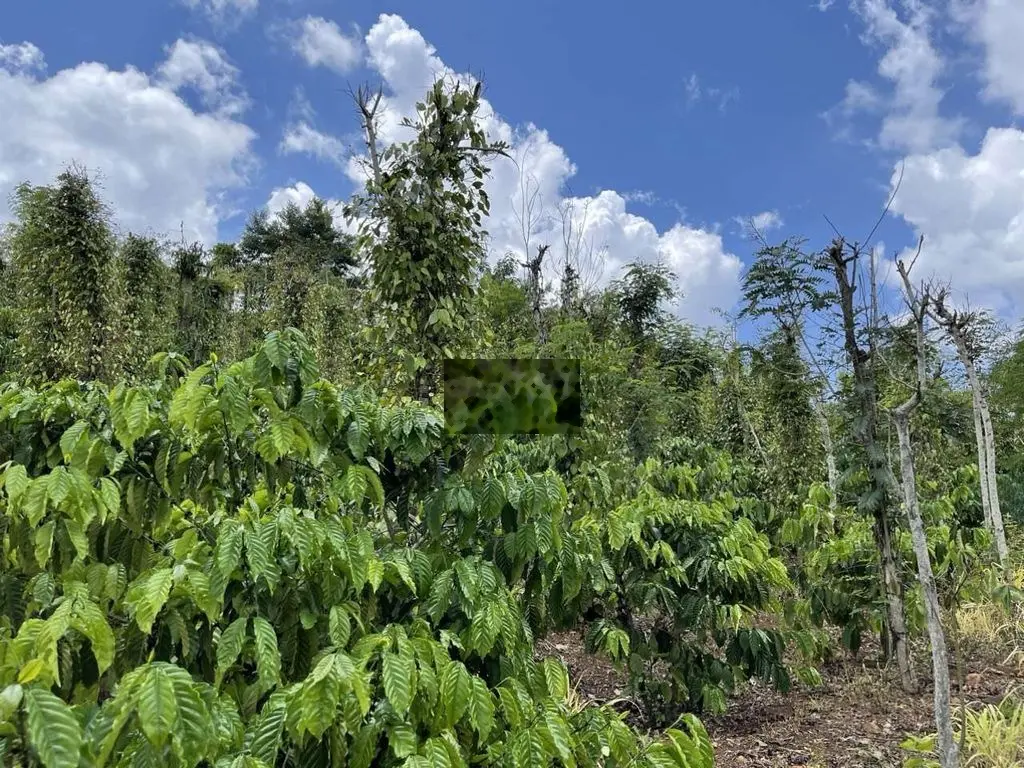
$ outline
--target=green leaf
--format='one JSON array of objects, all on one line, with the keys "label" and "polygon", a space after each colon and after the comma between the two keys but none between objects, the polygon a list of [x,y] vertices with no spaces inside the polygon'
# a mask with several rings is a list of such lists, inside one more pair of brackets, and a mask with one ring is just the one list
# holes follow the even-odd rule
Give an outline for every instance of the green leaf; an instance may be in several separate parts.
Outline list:
[{"label": "green leaf", "polygon": [[382,678],[385,694],[392,706],[399,715],[404,715],[410,707],[415,687],[415,666],[414,659],[410,656],[405,656],[390,652],[384,652],[382,656]]},{"label": "green leaf", "polygon": [[472,680],[472,689],[468,709],[470,722],[474,730],[479,734],[481,742],[485,742],[494,725],[494,703],[492,694],[483,680],[474,676]]},{"label": "green leaf", "polygon": [[225,578],[229,577],[239,565],[241,561],[243,539],[242,530],[235,521],[228,521],[219,529],[215,551],[215,559],[217,568]]},{"label": "green leaf", "polygon": [[467,710],[472,692],[472,685],[471,676],[462,662],[450,662],[441,675],[439,687],[440,697],[446,707],[447,723],[452,724],[457,722]]},{"label": "green leaf", "polygon": [[388,732],[388,739],[390,747],[396,758],[404,758],[416,753],[418,742],[415,729],[410,725],[404,723],[393,726]]},{"label": "green leaf", "polygon": [[71,626],[87,638],[90,642],[92,652],[95,658],[99,674],[103,674],[113,663],[115,656],[115,637],[107,621],[105,612],[96,604],[90,600],[83,598],[76,600],[71,621]]},{"label": "green leaf", "polygon": [[35,531],[34,537],[35,541],[35,558],[40,568],[44,568],[49,560],[52,550],[53,541],[55,526],[55,522],[51,520]]},{"label": "green leaf", "polygon": [[549,709],[545,712],[544,721],[546,729],[555,752],[564,763],[569,761],[571,754],[571,737],[569,728],[561,714]]},{"label": "green leaf", "polygon": [[330,611],[329,616],[329,635],[332,643],[339,648],[343,648],[347,645],[351,632],[351,620],[347,611],[343,606],[333,606]]},{"label": "green leaf", "polygon": [[217,646],[216,681],[218,686],[227,670],[237,659],[241,653],[245,643],[248,621],[248,617],[240,617],[233,622],[222,632]]},{"label": "green leaf", "polygon": [[88,429],[88,423],[84,421],[78,421],[62,433],[59,443],[65,463],[70,464],[75,451],[83,437],[85,437]]},{"label": "green leaf", "polygon": [[542,663],[544,676],[548,691],[551,696],[558,700],[564,700],[568,692],[568,677],[564,666],[557,660],[553,658],[545,658]]},{"label": "green leaf", "polygon": [[284,697],[275,696],[270,699],[254,722],[246,740],[250,753],[255,757],[270,765],[275,765],[281,747],[281,743],[287,712]]},{"label": "green leaf", "polygon": [[72,487],[71,478],[66,468],[62,466],[58,466],[53,469],[48,476],[47,485],[47,492],[49,500],[56,506],[66,499]]},{"label": "green leaf", "polygon": [[48,505],[48,476],[44,476],[33,479],[29,482],[24,492],[20,497],[19,507],[31,527],[35,527],[46,514]]},{"label": "green leaf", "polygon": [[5,488],[9,499],[15,504],[28,487],[29,483],[26,469],[23,465],[17,464],[13,464],[7,468],[3,475],[3,484]]},{"label": "green leaf", "polygon": [[110,514],[117,515],[120,511],[120,490],[116,482],[109,478],[103,477],[100,481],[99,491],[102,502]]},{"label": "green leaf", "polygon": [[83,734],[78,721],[69,707],[60,699],[48,691],[37,688],[31,688],[24,691],[24,704],[26,716],[26,729],[29,743],[46,768],[76,768],[80,765]]},{"label": "green leaf", "polygon": [[140,682],[138,692],[138,713],[140,725],[146,737],[154,746],[161,747],[169,737],[177,717],[177,704],[171,679],[160,666],[150,666]]},{"label": "green leaf", "polygon": [[136,622],[143,633],[147,635],[151,632],[155,619],[166,603],[173,583],[173,572],[171,568],[160,568],[136,580],[129,589],[125,600],[134,608]]},{"label": "green leaf", "polygon": [[257,666],[258,673],[261,679],[268,683],[277,684],[280,680],[280,674],[281,660],[276,632],[270,622],[262,617],[253,617],[253,629],[255,641]]}]

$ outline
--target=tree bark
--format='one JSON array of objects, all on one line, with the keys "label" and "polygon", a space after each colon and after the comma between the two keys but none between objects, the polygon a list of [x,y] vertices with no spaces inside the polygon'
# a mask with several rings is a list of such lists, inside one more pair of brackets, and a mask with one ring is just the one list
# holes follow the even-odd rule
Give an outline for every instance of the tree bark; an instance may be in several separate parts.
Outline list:
[{"label": "tree bark", "polygon": [[[978,380],[979,400],[987,459],[986,472],[992,528],[995,540],[998,557],[1002,566],[1007,568],[1009,561],[1009,556],[997,485],[996,454],[994,439],[994,433],[987,396],[984,390],[984,384]],[[979,379],[975,372],[975,380]]]},{"label": "tree bark", "polygon": [[923,390],[926,385],[925,334],[926,305],[930,302],[926,291],[922,297],[914,288],[909,277],[909,269],[900,261],[896,263],[903,283],[908,304],[914,316],[916,343],[916,384],[912,395],[894,410],[893,417],[898,436],[904,507],[910,530],[918,571],[918,580],[921,587],[930,642],[933,671],[934,716],[937,728],[939,760],[942,768],[956,768],[959,764],[958,748],[953,732],[950,693],[949,662],[939,603],[925,530],[916,489],[915,464],[910,428],[910,414],[920,405]]},{"label": "tree bark", "polygon": [[909,415],[916,403],[908,407],[909,401],[898,408],[894,418],[899,439],[904,503],[918,568],[918,580],[921,585],[931,649],[934,682],[933,689],[935,723],[937,727],[939,759],[943,768],[954,768],[959,765],[957,744],[953,734],[950,693],[949,663],[944,632],[942,627],[938,599],[923,522],[917,498],[914,461],[910,434]]},{"label": "tree bark", "polygon": [[855,263],[859,253],[855,250],[852,256],[846,256],[844,241],[836,239],[826,252],[836,281],[843,328],[844,344],[854,372],[854,387],[861,418],[856,421],[855,436],[865,453],[867,467],[872,486],[880,498],[872,510],[876,542],[880,551],[881,585],[887,608],[887,631],[890,651],[896,656],[903,690],[915,692],[917,687],[910,664],[902,587],[892,541],[889,506],[898,490],[887,455],[877,436],[878,398],[871,350],[862,350],[857,339],[857,318],[854,302],[855,284],[847,265]]},{"label": "tree bark", "polygon": [[1001,565],[1006,569],[1008,562],[1008,551],[997,486],[996,457],[993,428],[984,386],[977,371],[976,356],[972,351],[967,332],[970,324],[977,316],[948,310],[941,296],[932,303],[932,314],[952,340],[959,359],[965,370],[972,392],[972,402],[978,453],[978,458],[982,503],[987,527],[993,536],[997,555]]},{"label": "tree bark", "polygon": [[814,397],[812,401],[815,413],[818,419],[825,456],[829,491],[830,495],[830,511],[834,513],[838,505],[838,473],[831,431],[823,404],[818,397]]}]

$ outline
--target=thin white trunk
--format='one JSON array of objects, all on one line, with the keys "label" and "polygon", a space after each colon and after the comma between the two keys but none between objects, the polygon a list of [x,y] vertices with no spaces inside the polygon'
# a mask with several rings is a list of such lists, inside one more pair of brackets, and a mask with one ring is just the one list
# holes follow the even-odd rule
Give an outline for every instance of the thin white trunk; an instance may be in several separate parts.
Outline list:
[{"label": "thin white trunk", "polygon": [[824,406],[820,399],[816,397],[812,400],[815,413],[818,419],[825,456],[830,497],[830,511],[834,513],[837,509],[838,489],[838,474],[831,432]]},{"label": "thin white trunk", "polygon": [[972,392],[972,408],[977,447],[979,479],[985,527],[991,532],[995,532],[992,521],[989,487],[987,481],[987,463],[988,457],[984,434],[984,429],[981,414],[981,410],[978,398],[978,393],[972,382],[971,386]]},{"label": "thin white trunk", "polygon": [[996,454],[994,438],[994,432],[989,409],[987,397],[984,391],[984,385],[980,383],[980,405],[986,451],[988,457],[986,470],[987,474],[988,495],[990,503],[992,527],[996,544],[997,552],[1001,565],[1006,567],[1009,561],[1008,550],[997,485]]},{"label": "thin white trunk", "polygon": [[942,768],[957,768],[959,761],[958,746],[953,733],[948,654],[939,603],[925,530],[916,489],[915,464],[910,428],[910,416],[920,403],[927,383],[925,348],[925,328],[927,307],[930,300],[928,294],[919,295],[910,280],[909,269],[902,260],[897,260],[897,267],[902,280],[907,303],[914,317],[916,348],[916,380],[914,390],[910,397],[892,412],[898,436],[904,506],[918,569],[918,580],[922,590],[927,628],[930,640],[933,676],[934,715],[937,729],[939,761]]},{"label": "thin white trunk", "polygon": [[972,394],[976,433],[979,450],[979,472],[983,505],[987,503],[986,524],[993,536],[1000,564],[1005,567],[1008,561],[1008,550],[996,483],[995,449],[992,425],[986,397],[973,360],[960,333],[953,331],[952,335],[961,362],[964,367],[972,390]]},{"label": "thin white trunk", "polygon": [[909,415],[916,403],[907,408],[909,401],[898,409],[894,417],[899,439],[904,503],[918,568],[918,580],[921,585],[931,649],[934,683],[933,689],[935,723],[937,727],[939,760],[942,768],[954,768],[959,765],[958,746],[953,733],[948,654],[941,619],[939,604],[924,526],[917,498],[913,452],[910,435]]}]

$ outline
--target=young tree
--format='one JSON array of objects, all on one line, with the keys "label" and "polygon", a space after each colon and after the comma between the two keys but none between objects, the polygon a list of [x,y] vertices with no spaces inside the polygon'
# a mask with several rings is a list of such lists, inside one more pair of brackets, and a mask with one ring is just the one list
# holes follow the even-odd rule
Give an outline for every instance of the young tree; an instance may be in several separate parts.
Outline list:
[{"label": "young tree", "polygon": [[108,210],[96,194],[93,183],[84,170],[73,166],[61,173],[52,186],[20,185],[14,195],[15,222],[10,239],[12,261],[17,277],[17,304],[20,311],[20,341],[29,374],[51,378],[67,376],[94,380],[103,376],[105,346],[109,316],[109,292],[114,240],[110,227]]},{"label": "young tree", "polygon": [[489,172],[485,159],[505,151],[504,143],[490,143],[479,125],[480,83],[469,89],[438,80],[419,106],[416,120],[402,123],[415,131],[415,139],[380,149],[377,142],[376,111],[381,99],[361,92],[356,98],[363,117],[371,173],[364,194],[355,196],[344,208],[348,217],[359,222],[359,247],[367,255],[372,272],[370,280],[370,301],[387,315],[388,321],[377,326],[387,346],[404,352],[406,367],[414,372],[413,394],[423,400],[438,389],[441,360],[455,356],[469,341],[473,311],[473,289],[485,259],[483,219],[489,212],[489,199],[483,184]]},{"label": "young tree", "polygon": [[958,750],[953,731],[950,698],[949,662],[938,597],[928,544],[918,498],[914,449],[911,438],[910,416],[921,403],[927,386],[926,351],[925,345],[927,308],[930,301],[929,291],[916,289],[910,278],[911,265],[899,259],[896,265],[902,281],[906,302],[912,318],[914,336],[915,378],[910,396],[891,412],[898,435],[904,506],[907,517],[918,569],[918,580],[921,587],[930,642],[933,672],[934,714],[937,727],[940,762],[943,768],[954,768],[959,765]]},{"label": "young tree", "polygon": [[[740,315],[754,318],[771,317],[777,329],[764,349],[768,365],[770,402],[789,434],[784,437],[783,455],[798,459],[807,449],[806,420],[788,418],[789,412],[802,413],[809,403],[816,421],[825,459],[831,510],[835,511],[838,502],[839,478],[834,445],[824,397],[832,389],[829,377],[817,355],[813,353],[804,333],[806,314],[823,307],[829,296],[821,287],[822,280],[796,244],[788,240],[777,246],[769,246],[762,238],[762,246],[744,278],[743,287],[745,303]],[[809,376],[811,366],[815,371],[814,379]]]}]

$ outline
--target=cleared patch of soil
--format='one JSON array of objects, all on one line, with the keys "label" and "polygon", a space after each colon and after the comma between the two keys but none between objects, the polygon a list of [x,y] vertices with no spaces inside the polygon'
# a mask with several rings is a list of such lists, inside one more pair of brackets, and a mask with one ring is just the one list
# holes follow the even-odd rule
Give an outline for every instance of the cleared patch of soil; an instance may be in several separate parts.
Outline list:
[{"label": "cleared patch of soil", "polygon": [[[929,661],[926,647],[915,648],[915,667],[920,677],[918,693],[908,694],[901,690],[894,670],[879,668],[873,662],[878,648],[865,647],[856,659],[847,654],[819,668],[824,683],[816,689],[797,684],[789,694],[781,694],[753,681],[731,698],[728,711],[722,716],[702,718],[715,745],[716,766],[754,768],[804,765],[822,768],[897,768],[908,755],[899,745],[909,735],[923,735],[934,731]],[[613,703],[615,708],[628,713],[632,724],[643,727],[641,707],[630,699],[627,678],[605,658],[586,653],[581,631],[550,634],[537,644],[538,656],[555,656],[567,665],[573,685],[582,699],[596,703]],[[1003,666],[995,656],[977,655],[966,662],[964,694],[969,706],[998,702],[1010,688],[1024,683],[1024,670]],[[958,686],[954,683],[954,700],[959,707]]]}]

